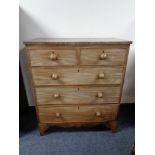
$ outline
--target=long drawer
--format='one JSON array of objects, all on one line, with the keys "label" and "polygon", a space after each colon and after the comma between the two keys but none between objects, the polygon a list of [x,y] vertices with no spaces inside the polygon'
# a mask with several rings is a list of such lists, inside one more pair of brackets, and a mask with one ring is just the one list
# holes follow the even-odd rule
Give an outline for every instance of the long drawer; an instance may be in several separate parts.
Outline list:
[{"label": "long drawer", "polygon": [[63,68],[59,68],[41,67],[33,67],[32,70],[33,77],[34,79],[34,83],[36,86],[41,85],[80,85],[85,84],[83,85],[92,84],[121,84],[121,83],[123,76],[123,67],[91,67],[87,67]]},{"label": "long drawer", "polygon": [[121,66],[125,65],[126,58],[127,54],[127,50],[125,49],[114,48],[110,49],[98,48],[82,48],[81,50],[80,59],[81,65],[106,65],[115,66],[119,65]]},{"label": "long drawer", "polygon": [[75,106],[71,105],[65,106],[38,106],[39,116],[40,122],[49,123],[55,123],[74,122],[101,122],[106,121],[115,120],[117,112],[119,105],[117,104],[111,104],[109,105],[97,105],[93,106],[89,105]]},{"label": "long drawer", "polygon": [[37,87],[36,89],[37,103],[38,105],[42,105],[59,104],[57,105],[64,104],[92,104],[113,103],[118,103],[119,101],[120,88],[119,86],[117,87],[66,87],[58,86],[56,87]]},{"label": "long drawer", "polygon": [[48,50],[47,49],[43,50],[44,49],[40,50],[33,50],[29,51],[30,53],[30,57],[31,65],[34,66],[65,66],[76,65],[77,63],[77,58],[76,49],[52,49],[52,48]]}]

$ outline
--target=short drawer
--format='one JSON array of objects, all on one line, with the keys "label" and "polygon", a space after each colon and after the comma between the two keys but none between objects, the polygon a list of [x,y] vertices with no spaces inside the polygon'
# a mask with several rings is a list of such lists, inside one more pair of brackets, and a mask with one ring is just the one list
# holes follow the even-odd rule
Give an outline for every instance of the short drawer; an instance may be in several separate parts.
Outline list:
[{"label": "short drawer", "polygon": [[64,104],[93,104],[112,103],[119,103],[120,88],[119,86],[115,87],[66,87],[59,86],[55,87],[38,87],[36,88],[37,104],[40,105],[48,105],[53,104],[57,105]]},{"label": "short drawer", "polygon": [[39,106],[38,109],[40,122],[47,123],[55,123],[74,122],[100,122],[112,120],[115,120],[119,105],[117,104],[113,104],[109,105],[98,105],[92,106],[88,105],[76,106]]},{"label": "short drawer", "polygon": [[44,50],[33,50],[29,51],[30,53],[30,57],[31,65],[34,66],[59,66],[72,65],[76,65],[77,63],[77,59],[76,50],[74,49],[59,49],[61,50],[55,49],[46,50],[48,49]]},{"label": "short drawer", "polygon": [[110,65],[114,66],[118,65],[119,66],[123,66],[125,63],[128,50],[124,49],[110,49],[94,48],[82,48],[81,50],[80,59],[81,65]]},{"label": "short drawer", "polygon": [[32,67],[32,72],[34,80],[35,85],[78,85],[97,84],[121,84],[122,79],[123,75],[123,67],[93,67],[71,68],[48,68],[34,67],[33,69]]}]

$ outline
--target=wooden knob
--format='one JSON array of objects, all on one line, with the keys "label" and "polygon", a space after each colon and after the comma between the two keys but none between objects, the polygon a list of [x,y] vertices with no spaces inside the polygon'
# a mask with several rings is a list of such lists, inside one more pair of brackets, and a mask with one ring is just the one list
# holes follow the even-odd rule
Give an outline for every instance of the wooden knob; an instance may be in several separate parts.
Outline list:
[{"label": "wooden knob", "polygon": [[101,59],[99,60],[103,60],[107,58],[107,54],[106,53],[102,53],[99,58]]},{"label": "wooden knob", "polygon": [[99,117],[101,116],[101,112],[96,112],[96,116]]},{"label": "wooden knob", "polygon": [[61,114],[57,112],[55,115],[57,116],[55,117],[60,117],[61,115]]},{"label": "wooden knob", "polygon": [[51,55],[50,54],[50,59],[53,60],[57,60],[57,56],[53,51]]},{"label": "wooden knob", "polygon": [[54,74],[56,73],[52,74],[52,76],[51,76],[53,80],[57,80],[59,78],[58,74]]},{"label": "wooden knob", "polygon": [[105,76],[104,73],[100,73],[98,76],[99,79],[104,79]]},{"label": "wooden knob", "polygon": [[56,93],[52,96],[57,99],[58,98],[60,97],[60,94]]},{"label": "wooden knob", "polygon": [[103,93],[102,92],[98,92],[97,95],[98,98],[102,98],[103,97]]}]

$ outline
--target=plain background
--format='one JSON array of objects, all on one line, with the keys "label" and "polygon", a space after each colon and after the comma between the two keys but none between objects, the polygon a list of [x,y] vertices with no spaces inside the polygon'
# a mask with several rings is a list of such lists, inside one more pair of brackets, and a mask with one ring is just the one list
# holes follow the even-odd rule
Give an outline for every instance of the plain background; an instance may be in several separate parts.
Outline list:
[{"label": "plain background", "polygon": [[125,39],[133,41],[130,49],[124,86],[123,91],[122,99],[122,103],[135,103],[135,59],[134,36],[134,0],[75,0],[26,0],[20,0],[19,19],[19,34],[20,56],[20,61],[24,77],[24,81],[26,88],[26,92],[28,97],[29,105],[34,105],[32,98],[31,88],[29,78],[28,79],[27,66],[25,60],[25,56],[23,50],[24,46],[23,41],[40,37],[43,38],[43,37],[48,38],[48,37],[57,38],[105,38],[110,37]]}]

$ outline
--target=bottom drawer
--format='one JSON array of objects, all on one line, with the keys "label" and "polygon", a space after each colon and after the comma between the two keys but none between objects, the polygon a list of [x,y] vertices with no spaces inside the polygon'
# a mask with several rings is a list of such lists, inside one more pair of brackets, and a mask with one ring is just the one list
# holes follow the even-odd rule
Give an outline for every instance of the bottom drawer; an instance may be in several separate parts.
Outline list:
[{"label": "bottom drawer", "polygon": [[55,123],[74,122],[100,122],[112,120],[115,120],[117,113],[119,105],[117,104],[111,104],[109,105],[88,105],[76,106],[72,105],[62,106],[39,106],[38,109],[40,122],[45,123]]}]

